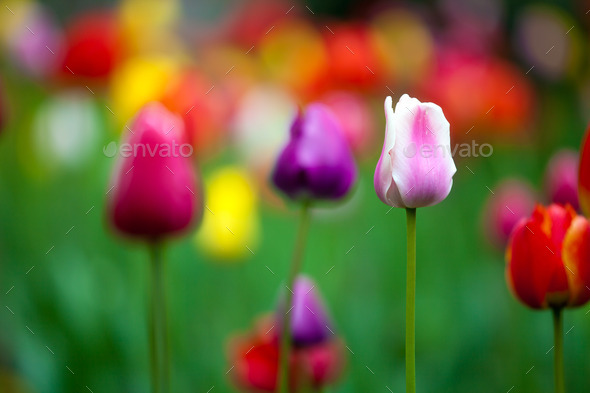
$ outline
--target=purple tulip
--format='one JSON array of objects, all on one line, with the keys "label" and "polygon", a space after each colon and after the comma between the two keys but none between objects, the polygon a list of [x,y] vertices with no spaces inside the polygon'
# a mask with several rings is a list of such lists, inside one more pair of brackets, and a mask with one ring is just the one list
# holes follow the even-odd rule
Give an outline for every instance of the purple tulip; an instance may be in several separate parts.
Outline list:
[{"label": "purple tulip", "polygon": [[545,190],[551,202],[563,205],[570,204],[577,211],[579,211],[578,188],[578,172],[579,156],[577,152],[572,150],[564,149],[556,153],[551,159],[547,167],[545,178]]},{"label": "purple tulip", "polygon": [[150,103],[142,108],[128,128],[129,132],[127,142],[120,146],[120,155],[109,194],[108,214],[115,227],[123,233],[150,241],[156,241],[166,236],[184,231],[202,214],[202,200],[189,156],[193,149],[184,142],[184,128],[182,120],[158,103]]},{"label": "purple tulip", "polygon": [[514,179],[506,179],[494,189],[494,194],[490,196],[484,210],[484,230],[492,243],[501,248],[505,247],[513,229],[520,220],[530,216],[534,209],[536,198],[533,189],[526,183],[520,180]]},{"label": "purple tulip", "polygon": [[[303,275],[299,275],[294,284],[293,293],[292,308],[289,312],[291,313],[291,332],[293,339],[294,345],[302,347],[318,344],[324,342],[332,336],[331,323],[318,291],[312,280]],[[285,312],[285,303],[284,299],[279,302],[278,313],[279,321],[282,321],[282,316]]]},{"label": "purple tulip", "polygon": [[278,158],[273,175],[273,181],[276,186],[292,199],[306,198],[319,199],[339,199],[347,193],[356,179],[357,174],[356,165],[352,154],[338,120],[327,107],[322,104],[313,103],[309,105],[304,113],[299,112],[292,124],[290,132],[290,139]]},{"label": "purple tulip", "polygon": [[404,94],[400,99],[393,112],[391,97],[387,97],[384,105],[386,120],[386,130],[383,148],[374,176],[374,184],[376,192],[381,201],[391,206],[406,208],[413,208],[429,206],[439,203],[447,197],[451,189],[456,168],[452,156],[450,142],[450,126],[440,107],[433,103],[423,103]]}]

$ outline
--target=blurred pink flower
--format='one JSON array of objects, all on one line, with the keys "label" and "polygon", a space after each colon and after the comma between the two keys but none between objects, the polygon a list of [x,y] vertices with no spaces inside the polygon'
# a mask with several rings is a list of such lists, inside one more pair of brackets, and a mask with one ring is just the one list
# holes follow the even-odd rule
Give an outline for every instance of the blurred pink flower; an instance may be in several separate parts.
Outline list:
[{"label": "blurred pink flower", "polygon": [[573,150],[564,149],[557,152],[551,159],[547,167],[545,177],[545,190],[550,202],[565,205],[569,203],[576,211],[579,211],[578,186],[578,175],[579,153]]},{"label": "blurred pink flower", "polygon": [[31,5],[31,9],[27,12],[26,21],[13,32],[9,42],[10,52],[13,59],[18,65],[20,69],[35,77],[44,77],[54,73],[62,47],[62,35],[50,13],[45,10],[41,5]]},{"label": "blurred pink flower", "polygon": [[513,229],[520,220],[530,215],[534,209],[536,197],[533,189],[526,182],[516,179],[506,179],[494,189],[494,194],[489,197],[484,209],[483,226],[488,239],[495,245],[501,248],[505,246]]},{"label": "blurred pink flower", "polygon": [[363,157],[369,154],[375,140],[373,115],[371,109],[364,98],[360,94],[346,91],[333,91],[321,97],[320,101],[326,104],[337,117],[348,142],[355,155]]}]

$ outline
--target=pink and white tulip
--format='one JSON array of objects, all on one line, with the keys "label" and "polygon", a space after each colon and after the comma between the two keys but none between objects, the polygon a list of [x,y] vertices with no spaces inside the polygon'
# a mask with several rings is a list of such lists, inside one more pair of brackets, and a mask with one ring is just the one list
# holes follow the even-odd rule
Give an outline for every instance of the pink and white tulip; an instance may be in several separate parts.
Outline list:
[{"label": "pink and white tulip", "polygon": [[452,178],[457,170],[452,157],[450,143],[450,125],[439,106],[433,103],[423,103],[416,99],[404,94],[397,104],[394,113],[391,96],[386,98],[385,103],[386,128],[383,149],[375,171],[374,184],[377,195],[387,205],[404,208],[414,208],[435,205],[447,197],[452,187]]}]

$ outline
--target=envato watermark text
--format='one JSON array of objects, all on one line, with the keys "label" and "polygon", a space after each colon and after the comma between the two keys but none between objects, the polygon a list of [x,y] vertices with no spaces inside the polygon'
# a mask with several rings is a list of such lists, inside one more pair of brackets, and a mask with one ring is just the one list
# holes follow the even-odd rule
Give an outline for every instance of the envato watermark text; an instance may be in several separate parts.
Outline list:
[{"label": "envato watermark text", "polygon": [[435,158],[456,157],[456,156],[464,158],[469,157],[490,157],[493,153],[493,149],[492,145],[487,143],[479,144],[474,141],[471,144],[467,143],[455,144],[455,146],[439,144],[422,144],[418,146],[413,142],[409,143],[403,150],[403,153],[406,157],[411,158],[417,155],[423,158]]},{"label": "envato watermark text", "polygon": [[117,155],[117,154],[124,158],[131,157],[188,157],[192,156],[194,150],[191,144],[185,143],[179,144],[174,141],[171,143],[156,143],[152,144],[148,143],[136,143],[132,144],[128,143],[124,143],[119,145],[113,141],[103,148],[103,154],[107,157],[111,158]]}]

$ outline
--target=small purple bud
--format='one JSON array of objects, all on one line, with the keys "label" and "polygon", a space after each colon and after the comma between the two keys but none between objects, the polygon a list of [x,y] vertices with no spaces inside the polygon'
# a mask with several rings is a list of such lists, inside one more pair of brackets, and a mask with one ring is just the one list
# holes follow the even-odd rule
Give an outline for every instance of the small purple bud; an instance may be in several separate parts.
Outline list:
[{"label": "small purple bud", "polygon": [[356,165],[343,131],[337,119],[325,105],[315,103],[309,105],[304,113],[300,112],[293,121],[290,132],[290,140],[282,151],[277,161],[272,178],[275,185],[288,196],[293,199],[305,198],[322,199],[339,199],[347,193],[355,181],[357,174]]},{"label": "small purple bud", "polygon": [[[327,340],[332,336],[331,323],[318,290],[313,281],[301,274],[296,280],[293,290],[293,297],[291,313],[291,331],[294,345],[300,347],[305,347],[321,343]],[[283,296],[279,304],[277,316],[280,322],[285,312],[285,301]]]},{"label": "small purple bud", "polygon": [[579,156],[577,152],[569,149],[565,149],[557,152],[551,159],[547,167],[545,178],[545,189],[550,202],[564,205],[569,203],[577,211],[579,211],[578,188],[578,168]]}]

